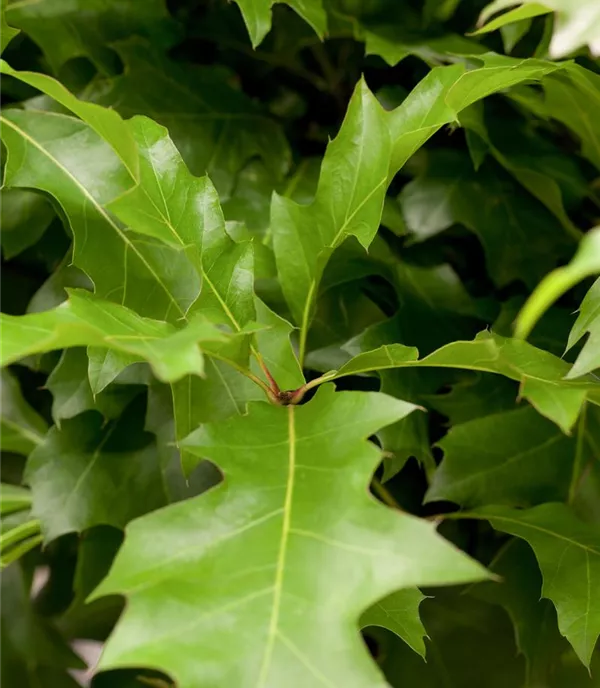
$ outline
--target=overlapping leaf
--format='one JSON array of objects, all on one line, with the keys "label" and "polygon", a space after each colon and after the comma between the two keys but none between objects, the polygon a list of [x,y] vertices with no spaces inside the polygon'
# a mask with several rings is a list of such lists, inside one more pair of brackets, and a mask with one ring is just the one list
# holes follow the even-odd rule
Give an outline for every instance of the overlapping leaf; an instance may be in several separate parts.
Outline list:
[{"label": "overlapping leaf", "polygon": [[238,182],[237,175],[252,158],[260,158],[270,175],[277,181],[287,172],[290,160],[289,145],[279,124],[239,89],[232,85],[233,80],[223,67],[198,67],[185,69],[164,56],[149,42],[134,38],[116,43],[114,47],[125,66],[125,71],[117,77],[95,82],[86,89],[85,96],[97,103],[116,110],[126,118],[142,113],[165,126],[192,173],[197,175],[208,174],[220,193],[230,195]]},{"label": "overlapping leaf", "polygon": [[203,360],[199,344],[204,341],[207,347],[218,345],[226,340],[225,335],[199,313],[181,330],[166,322],[143,318],[123,306],[94,298],[87,291],[71,290],[69,301],[49,311],[21,316],[2,315],[2,353],[0,357],[3,366],[29,355],[72,346],[100,346],[131,354],[150,362],[157,376],[166,381],[173,381],[187,374],[201,375],[203,371]]},{"label": "overlapping leaf", "polygon": [[487,333],[482,333],[473,342],[452,342],[419,361],[417,349],[399,344],[384,345],[373,351],[360,354],[331,374],[332,378],[378,370],[417,366],[459,368],[500,374],[520,382],[520,395],[528,400],[541,413],[560,426],[565,432],[569,432],[575,422],[586,398],[597,405],[600,401],[598,382],[593,378],[583,381],[564,380],[571,369],[569,364],[547,352],[532,346],[520,340],[509,339]]},{"label": "overlapping leaf", "polygon": [[567,437],[561,430],[530,407],[482,417],[453,427],[437,445],[444,451],[444,459],[436,471],[426,497],[426,501],[448,500],[466,507],[477,507],[489,504],[505,504],[513,506],[530,506],[550,501],[566,500],[570,492],[571,477],[576,466],[586,466],[596,451],[593,441],[588,441],[585,423],[581,423],[575,437]]},{"label": "overlapping leaf", "polygon": [[[199,672],[205,677],[209,671],[214,685],[306,686],[317,682],[335,685],[341,682],[370,687],[385,684],[360,642],[356,625],[361,611],[398,587],[476,579],[484,574],[481,568],[441,540],[427,522],[388,509],[369,498],[364,489],[379,459],[379,452],[363,438],[411,411],[413,406],[379,394],[337,393],[325,387],[306,406],[279,408],[262,403],[252,405],[247,415],[203,427],[186,439],[185,446],[199,456],[215,460],[225,473],[225,482],[202,496],[141,519],[130,526],[125,543],[109,575],[94,594],[125,593],[130,603],[107,647],[100,666],[105,668],[150,662],[168,672],[183,688],[194,687]],[[148,623],[160,610],[162,626]],[[232,637],[238,661],[230,662]],[[314,634],[315,623],[322,631]]]},{"label": "overlapping leaf", "polygon": [[17,380],[7,369],[0,370],[2,399],[0,421],[2,433],[2,450],[14,452],[25,455],[29,454],[32,449],[42,442],[47,429],[47,424],[27,402],[23,397]]},{"label": "overlapping leaf", "polygon": [[284,196],[275,195],[272,202],[271,217],[274,249],[282,288],[295,320],[301,327],[301,341],[300,360],[304,358],[304,344],[321,275],[329,256],[349,235],[356,236],[363,246],[367,247],[376,233],[381,215],[389,165],[389,137],[383,111],[362,80],[354,92],[342,127],[336,139],[329,145],[323,163],[316,196],[312,204],[302,207]]},{"label": "overlapping leaf", "polygon": [[133,406],[118,420],[104,426],[102,416],[93,410],[71,419],[63,420],[61,428],[53,427],[44,440],[30,456],[26,467],[25,480],[31,487],[33,496],[32,515],[41,521],[44,538],[48,542],[66,533],[84,530],[103,523],[122,529],[128,521],[144,513],[160,508],[166,501],[165,488],[156,448],[149,433],[143,432],[143,416],[138,413],[140,409]]},{"label": "overlapping leaf", "polygon": [[89,57],[102,70],[111,74],[115,67],[114,56],[107,44],[136,34],[144,36],[157,45],[168,48],[177,38],[177,27],[166,11],[164,0],[149,0],[142,5],[134,0],[125,0],[117,6],[109,0],[57,0],[51,3],[42,2],[30,3],[15,3],[7,8],[6,17],[10,24],[26,32],[42,49],[53,70],[57,72],[66,61],[79,56]]}]

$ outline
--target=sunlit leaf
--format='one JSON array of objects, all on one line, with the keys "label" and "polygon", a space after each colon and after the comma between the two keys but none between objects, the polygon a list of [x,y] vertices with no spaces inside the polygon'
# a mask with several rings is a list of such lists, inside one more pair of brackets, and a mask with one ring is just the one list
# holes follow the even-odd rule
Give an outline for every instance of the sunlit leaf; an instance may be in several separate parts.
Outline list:
[{"label": "sunlit leaf", "polygon": [[498,530],[520,537],[530,544],[535,554],[543,576],[542,595],[550,599],[556,607],[560,631],[572,645],[581,661],[588,667],[600,630],[600,616],[598,612],[598,577],[600,573],[600,547],[597,530],[578,520],[566,505],[555,503],[541,505],[529,510],[517,511],[500,507],[489,507],[468,513],[470,517],[487,519]]},{"label": "sunlit leaf", "polygon": [[[103,656],[101,668],[150,662],[168,672],[184,688],[193,686],[199,671],[210,671],[216,686],[252,681],[264,686],[304,686],[320,682],[373,686],[386,685],[359,639],[357,621],[364,609],[393,590],[414,585],[470,580],[485,576],[483,569],[440,539],[430,523],[390,510],[370,499],[365,489],[380,453],[363,438],[412,410],[413,406],[379,394],[339,393],[324,388],[310,403],[299,407],[278,408],[262,403],[252,405],[247,415],[201,428],[187,439],[184,445],[199,456],[216,461],[226,475],[224,483],[206,494],[132,523],[114,567],[94,594],[124,593],[129,599],[128,607]],[[173,617],[163,614],[160,629],[146,621],[156,613],[157,603],[178,611]],[[232,664],[222,638],[232,639],[232,631],[244,641],[237,646],[237,661]],[[169,648],[156,640],[169,633]],[[207,650],[189,654],[190,646]],[[330,574],[325,580],[321,574],[325,565]],[[323,632],[314,634],[315,622]],[[233,556],[237,566],[228,566]],[[426,549],[432,556],[420,556]]]}]

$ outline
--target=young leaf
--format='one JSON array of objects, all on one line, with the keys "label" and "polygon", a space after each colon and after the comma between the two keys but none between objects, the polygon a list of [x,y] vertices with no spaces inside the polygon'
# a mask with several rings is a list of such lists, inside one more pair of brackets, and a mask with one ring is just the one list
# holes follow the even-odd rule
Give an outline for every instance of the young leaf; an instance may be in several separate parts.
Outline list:
[{"label": "young leaf", "polygon": [[425,658],[425,647],[424,638],[426,631],[419,617],[419,607],[425,596],[416,588],[407,588],[395,592],[381,600],[364,612],[360,618],[360,624],[362,628],[370,626],[379,626],[390,630],[407,643],[416,653]]},{"label": "young leaf", "polygon": [[599,592],[600,588],[600,540],[597,529],[578,520],[565,504],[544,504],[528,510],[520,511],[499,507],[488,507],[468,513],[468,517],[487,519],[495,529],[514,535],[527,541],[534,551],[543,576],[542,595],[552,601],[557,610],[560,631],[572,645],[579,658],[585,666],[589,667],[592,655],[600,630]]},{"label": "young leaf", "polygon": [[572,368],[567,375],[568,379],[579,377],[600,367],[599,341],[600,337],[600,278],[592,286],[586,295],[581,305],[579,315],[569,335],[567,349],[571,349],[586,333],[590,334],[577,358]]},{"label": "young leaf", "polygon": [[2,451],[27,455],[42,442],[47,429],[47,425],[43,418],[26,402],[21,393],[17,379],[6,369],[1,369],[0,373],[1,391],[1,408],[0,423],[2,438]]},{"label": "young leaf", "polygon": [[323,270],[332,252],[349,236],[355,236],[365,248],[370,244],[377,230],[381,216],[389,165],[389,139],[383,111],[363,81],[355,89],[339,134],[329,145],[322,165],[316,197],[310,205],[301,206],[288,198],[275,194],[272,201],[271,220],[274,249],[281,286],[296,323],[300,325],[300,362],[304,359],[307,333]]},{"label": "young leaf", "polygon": [[445,500],[467,507],[475,507],[490,504],[505,504],[513,506],[530,506],[548,501],[559,501],[567,498],[572,473],[575,465],[585,465],[594,452],[584,437],[568,438],[553,424],[538,414],[530,406],[466,422],[452,428],[438,444],[444,453],[444,458],[436,472],[426,496],[426,502]]},{"label": "young leaf", "polygon": [[105,524],[120,528],[133,518],[162,506],[166,503],[165,489],[156,449],[151,435],[142,431],[143,418],[134,404],[121,418],[103,427],[103,420],[99,413],[91,411],[63,421],[60,429],[53,427],[43,441],[30,456],[26,467],[25,482],[31,486],[33,497],[33,516],[40,519],[45,542],[49,542],[63,534],[75,531],[80,532],[98,524]]},{"label": "young leaf", "polygon": [[130,118],[136,115],[146,115],[167,128],[171,137],[192,173],[196,175],[208,174],[222,197],[230,195],[239,183],[239,174],[252,159],[259,158],[272,178],[279,181],[288,170],[291,154],[282,127],[239,88],[232,86],[230,75],[222,66],[184,68],[180,63],[168,59],[150,43],[135,37],[113,45],[124,65],[123,73],[107,81],[97,82],[86,89],[86,97],[97,103],[116,110],[124,117]]},{"label": "young leaf", "polygon": [[46,382],[46,386],[53,396],[52,411],[52,417],[55,423],[59,426],[62,419],[71,418],[85,411],[94,409],[100,411],[106,418],[115,418],[121,415],[124,409],[139,392],[141,388],[130,385],[114,385],[102,393],[93,395],[88,376],[88,359],[85,349],[77,347],[65,350]]},{"label": "young leaf", "polygon": [[22,316],[0,315],[3,331],[1,365],[6,365],[34,353],[41,353],[61,348],[79,346],[100,346],[135,355],[149,362],[158,378],[167,381],[176,380],[187,374],[203,375],[203,361],[200,346],[203,342],[208,347],[226,341],[226,335],[198,313],[184,328],[178,330],[169,323],[142,318],[132,311],[120,305],[97,299],[84,290],[70,290],[67,302],[50,311]]},{"label": "young leaf", "polygon": [[199,300],[192,309],[208,314],[214,311],[214,321],[227,323],[237,332],[255,317],[253,286],[253,258],[250,244],[236,244],[227,234],[216,191],[207,177],[197,178],[190,174],[164,127],[145,117],[134,117],[129,124],[140,154],[140,184],[108,204],[107,208],[134,231],[151,236],[184,252],[202,279],[203,285]]},{"label": "young leaf", "polygon": [[504,27],[509,24],[529,19],[546,14],[550,13],[552,9],[537,2],[527,2],[519,7],[504,13],[485,24],[484,21],[498,11],[511,5],[519,4],[520,0],[516,0],[513,2],[502,0],[499,2],[496,0],[481,11],[478,23],[480,27],[470,35],[478,35],[491,32]]},{"label": "young leaf", "polygon": [[[365,488],[379,459],[379,452],[363,440],[384,425],[395,421],[412,410],[413,406],[378,393],[336,392],[326,386],[306,406],[277,407],[263,403],[252,403],[247,415],[200,428],[183,443],[191,452],[219,463],[226,481],[204,495],[140,519],[130,526],[123,546],[108,577],[93,595],[127,594],[129,606],[102,656],[101,668],[147,663],[167,671],[182,688],[192,688],[198,675],[210,672],[214,686],[251,685],[303,687],[317,682],[329,685],[384,686],[384,682],[361,643],[357,631],[357,620],[366,607],[394,590],[419,584],[449,583],[486,577],[483,569],[440,539],[432,524],[386,508],[369,497]],[[231,638],[244,641],[235,644],[238,662],[230,662]],[[162,627],[147,622],[161,609]],[[174,615],[165,614],[167,608],[178,610]],[[160,640],[168,635],[168,646]]]}]

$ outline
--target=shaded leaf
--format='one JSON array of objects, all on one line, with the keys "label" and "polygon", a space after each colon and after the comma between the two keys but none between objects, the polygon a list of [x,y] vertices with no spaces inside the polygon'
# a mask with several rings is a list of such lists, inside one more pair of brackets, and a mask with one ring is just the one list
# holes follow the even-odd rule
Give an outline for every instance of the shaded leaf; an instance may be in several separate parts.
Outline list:
[{"label": "shaded leaf", "polygon": [[568,438],[553,424],[538,414],[530,406],[520,409],[491,415],[454,426],[438,444],[444,453],[444,458],[437,470],[426,496],[427,502],[443,500],[452,501],[463,506],[481,506],[487,504],[506,504],[514,506],[525,506],[566,499],[574,466],[584,465],[594,453],[584,437]]},{"label": "shaded leaf", "polygon": [[115,66],[111,50],[107,44],[134,34],[145,36],[155,44],[165,48],[173,44],[177,36],[176,25],[167,13],[164,0],[150,0],[141,5],[135,0],[125,0],[117,7],[108,0],[56,0],[50,5],[44,2],[36,3],[15,3],[7,8],[6,17],[11,24],[21,29],[41,47],[54,72],[58,72],[61,66],[70,59],[82,56],[88,57],[103,71],[110,73]]},{"label": "shaded leaf", "polygon": [[27,455],[42,442],[48,426],[45,421],[27,402],[23,397],[17,379],[6,369],[1,369],[0,373],[1,389],[2,394],[0,423],[2,438],[2,450]]},{"label": "shaded leaf", "polygon": [[395,592],[378,602],[363,613],[360,619],[360,627],[380,626],[391,631],[403,640],[417,653],[423,657],[425,656],[425,644],[423,639],[426,633],[419,616],[419,606],[425,597],[417,588],[409,588]]},{"label": "shaded leaf", "polygon": [[330,143],[324,158],[315,199],[310,205],[301,206],[288,198],[274,194],[271,212],[273,243],[281,286],[295,321],[300,327],[300,362],[304,359],[306,337],[319,284],[324,267],[332,252],[349,236],[356,236],[363,246],[367,247],[376,233],[381,216],[389,163],[389,142],[383,111],[364,82],[360,82],[352,96],[344,122],[335,140]]},{"label": "shaded leaf", "polygon": [[62,422],[61,428],[53,427],[42,444],[29,456],[24,480],[31,486],[33,497],[32,515],[40,519],[45,542],[49,542],[63,534],[75,531],[79,532],[99,524],[104,524],[122,528],[133,518],[163,506],[166,500],[165,491],[155,445],[151,442],[152,436],[142,431],[143,420],[134,404],[119,420],[104,426],[100,414],[90,411]]},{"label": "shaded leaf", "polygon": [[133,398],[139,392],[139,388],[128,385],[114,385],[102,393],[93,395],[88,376],[88,358],[84,348],[72,348],[64,351],[59,362],[48,378],[46,386],[53,396],[52,415],[54,422],[59,426],[62,419],[71,418],[88,410],[99,410],[106,418],[117,418]]},{"label": "shaded leaf", "polygon": [[225,335],[211,323],[198,313],[184,328],[178,330],[169,323],[142,318],[132,311],[122,306],[95,298],[84,290],[70,290],[67,302],[50,311],[20,316],[2,315],[3,338],[1,359],[4,366],[33,353],[41,353],[61,348],[79,346],[102,346],[132,354],[150,362],[157,377],[166,381],[176,380],[187,374],[201,375],[203,371],[203,360],[200,346],[201,342],[217,344],[225,340]]},{"label": "shaded leaf", "polygon": [[65,641],[51,624],[34,611],[30,597],[31,580],[23,571],[18,564],[14,564],[0,573],[0,579],[3,603],[1,617],[2,661],[0,665],[0,675],[3,685],[9,686],[13,685],[25,688],[35,688],[40,685],[50,685],[57,688],[78,688],[77,682],[67,673],[67,669],[72,667],[79,668],[85,666],[78,656],[74,654]]},{"label": "shaded leaf", "polygon": [[[412,406],[383,395],[351,392],[337,393],[327,387],[305,406],[280,408],[261,403],[251,405],[248,415],[198,429],[184,444],[189,450],[217,462],[226,474],[225,482],[205,495],[141,519],[128,529],[126,540],[109,575],[94,594],[124,593],[130,603],[102,658],[101,668],[148,663],[166,670],[184,688],[194,686],[197,672],[210,670],[215,687],[259,681],[264,686],[304,686],[316,682],[345,682],[372,687],[385,684],[358,638],[356,621],[367,606],[399,587],[474,579],[485,576],[483,569],[437,537],[431,524],[388,509],[367,496],[365,488],[379,459],[379,452],[362,439],[412,410]],[[169,622],[165,615],[160,630],[146,621],[156,614],[158,599],[178,612]],[[229,651],[223,652],[223,637],[232,638],[231,631],[245,642],[237,647],[238,661],[232,664]],[[168,648],[157,640],[167,632],[171,640]],[[206,648],[190,656],[190,646]],[[174,542],[186,543],[183,548],[171,548]],[[320,573],[325,566],[329,573],[325,580]],[[237,564],[232,569],[227,563],[233,557]],[[313,633],[317,622],[324,633]],[[424,550],[436,555],[422,558]]]},{"label": "shaded leaf", "polygon": [[[546,310],[561,296],[576,284],[587,277],[600,273],[600,226],[589,232],[583,237],[575,255],[568,265],[556,269],[545,277],[536,288],[518,315],[515,325],[515,336],[524,338],[528,336],[536,323]],[[579,368],[575,367],[579,372],[571,372],[570,377],[576,377],[594,368],[584,367],[580,364]],[[584,331],[575,329],[578,334],[576,338],[570,340],[569,349],[582,336]]]},{"label": "shaded leaf", "polygon": [[122,116],[147,115],[167,128],[171,137],[193,174],[198,175],[208,174],[222,196],[231,193],[237,183],[237,174],[253,158],[259,157],[275,180],[280,179],[288,169],[290,158],[289,146],[280,125],[242,91],[232,85],[232,75],[222,67],[183,67],[161,55],[151,43],[134,38],[116,43],[114,47],[125,66],[124,73],[109,80],[96,82],[93,87],[86,90],[86,97],[102,105],[115,108]]},{"label": "shaded leaf", "polygon": [[527,664],[527,682],[532,685],[549,683],[555,671],[555,665],[563,649],[556,619],[556,613],[550,601],[546,599],[541,599],[542,577],[533,551],[523,540],[512,539],[502,547],[491,563],[489,569],[500,577],[499,581],[476,584],[471,590],[471,594],[492,603],[501,605],[508,613],[514,626],[516,643],[519,650],[525,657]]},{"label": "shaded leaf", "polygon": [[585,666],[589,667],[593,650],[600,631],[600,616],[598,612],[598,577],[600,570],[600,546],[597,529],[578,520],[566,505],[554,503],[541,505],[525,511],[517,511],[500,507],[488,507],[469,513],[469,517],[488,519],[495,529],[523,538],[533,549],[539,564],[543,578],[542,595],[552,601],[557,610],[560,631],[566,637]]},{"label": "shaded leaf", "polygon": [[10,259],[36,243],[48,227],[54,216],[52,209],[47,200],[42,196],[29,191],[18,189],[4,190],[0,191],[1,203],[1,226],[0,239],[5,259]]}]

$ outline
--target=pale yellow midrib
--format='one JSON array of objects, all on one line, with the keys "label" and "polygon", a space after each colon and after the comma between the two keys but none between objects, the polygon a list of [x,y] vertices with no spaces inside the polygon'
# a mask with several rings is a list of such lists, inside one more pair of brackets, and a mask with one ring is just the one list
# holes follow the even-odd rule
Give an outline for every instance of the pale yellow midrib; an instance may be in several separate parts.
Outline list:
[{"label": "pale yellow midrib", "polygon": [[288,441],[289,445],[288,464],[288,478],[284,503],[282,528],[278,556],[273,595],[273,605],[262,663],[257,683],[257,688],[264,688],[267,680],[275,641],[277,635],[280,612],[282,591],[288,541],[291,527],[291,517],[296,458],[295,407],[291,405],[287,407],[288,413]]}]

